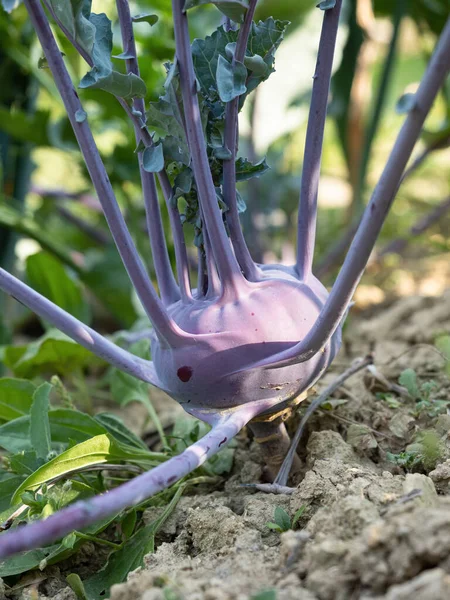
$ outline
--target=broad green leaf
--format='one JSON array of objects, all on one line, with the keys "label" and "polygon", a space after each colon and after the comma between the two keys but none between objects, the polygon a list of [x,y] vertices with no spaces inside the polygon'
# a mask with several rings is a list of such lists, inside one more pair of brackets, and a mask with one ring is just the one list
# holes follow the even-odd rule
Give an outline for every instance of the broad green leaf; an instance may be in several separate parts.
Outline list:
[{"label": "broad green leaf", "polygon": [[157,173],[163,170],[164,166],[164,162],[163,145],[159,143],[152,146],[146,147],[144,151],[142,156],[143,166],[144,170],[150,173]]},{"label": "broad green leaf", "polygon": [[[148,126],[157,130],[166,136],[163,142],[164,150],[164,154],[169,157],[188,166],[190,162],[190,155],[185,132],[183,115],[181,107],[181,93],[178,77],[172,76],[166,86],[164,95],[160,97],[158,101],[150,103],[146,114]],[[167,64],[166,67],[169,73],[171,68]]]},{"label": "broad green leaf", "polygon": [[72,573],[66,577],[66,580],[72,590],[75,594],[77,600],[89,600],[84,589],[83,583],[79,575],[75,573]]},{"label": "broad green leaf", "polygon": [[279,526],[282,531],[286,531],[290,529],[291,525],[291,521],[289,516],[285,510],[277,505],[274,512],[274,519],[275,523]]},{"label": "broad green leaf", "polygon": [[89,21],[91,0],[48,0],[49,4],[53,11],[56,18],[67,32],[69,36],[73,39],[85,50],[88,55],[92,54],[93,47],[96,33],[94,24]]},{"label": "broad green leaf", "polygon": [[243,18],[248,7],[248,0],[186,0],[184,7],[185,11],[194,7],[207,4],[214,4],[222,13],[233,21],[238,22],[242,22]]},{"label": "broad green leaf", "polygon": [[132,16],[132,21],[138,23],[142,22],[146,22],[151,26],[155,25],[158,21],[159,19],[157,15],[153,14],[137,14],[139,15]]},{"label": "broad green leaf", "polygon": [[401,385],[405,387],[412,398],[417,399],[420,397],[420,392],[418,384],[416,372],[412,369],[408,368],[401,373],[398,381]]},{"label": "broad green leaf", "polygon": [[111,59],[112,47],[113,47],[112,38],[111,22],[104,13],[100,14],[91,13],[89,20],[94,27],[95,31],[95,39],[92,51],[93,68],[81,79],[79,86],[81,88],[88,88],[101,89],[123,98],[128,99],[139,97],[145,97],[147,90],[144,81],[133,73],[123,74],[113,70]]},{"label": "broad green leaf", "polygon": [[36,453],[37,458],[46,459],[51,450],[51,442],[50,425],[48,413],[50,406],[49,397],[52,387],[50,383],[45,383],[38,387],[33,396],[33,402],[30,413],[30,439],[32,446]]},{"label": "broad green leaf", "polygon": [[10,465],[10,469],[15,473],[19,475],[30,475],[42,465],[44,461],[38,459],[35,450],[28,450],[26,451],[21,451],[21,452],[9,457]]},{"label": "broad green leaf", "polygon": [[252,71],[255,75],[260,76],[266,77],[269,73],[269,67],[261,56],[257,54],[253,55],[244,57],[244,64],[246,68],[250,71]]},{"label": "broad green leaf", "polygon": [[245,181],[250,179],[254,177],[258,177],[264,174],[270,168],[267,164],[265,159],[262,159],[259,163],[253,164],[248,160],[243,158],[239,158],[236,162],[236,181]]},{"label": "broad green leaf", "polygon": [[123,423],[116,415],[108,413],[100,413],[95,416],[95,420],[107,430],[115,439],[121,443],[129,445],[129,446],[147,450],[146,444],[136,435],[126,427]]},{"label": "broad green leaf", "polygon": [[145,555],[155,550],[155,535],[173,511],[184,489],[184,486],[180,486],[169,504],[158,519],[144,527],[123,544],[120,550],[111,554],[107,563],[99,572],[87,579],[84,583],[84,588],[89,600],[97,600],[102,597],[106,597],[112,585],[123,582],[126,578],[129,572],[136,569],[141,566]]},{"label": "broad green leaf", "polygon": [[23,476],[4,472],[0,472],[0,513],[8,509],[11,503],[11,499],[14,493],[18,486],[23,482],[24,478]]},{"label": "broad green leaf", "polygon": [[41,251],[28,257],[26,263],[26,269],[27,277],[32,287],[59,306],[75,317],[89,324],[90,318],[88,303],[84,301],[81,286],[69,274],[67,270],[59,260],[46,252]]},{"label": "broad green leaf", "polygon": [[[283,39],[288,22],[275,20],[271,17],[266,20],[252,23],[245,60],[253,59],[253,66],[258,62],[259,68],[251,71],[246,81],[247,94],[252,91],[274,71],[274,58],[276,50]],[[199,83],[202,94],[212,102],[217,101],[218,96],[216,76],[219,57],[228,58],[238,35],[236,31],[225,31],[223,27],[219,27],[211,36],[207,36],[204,40],[195,39],[192,44],[192,52],[196,76]],[[263,70],[261,61],[267,66]]]},{"label": "broad green leaf", "polygon": [[[95,436],[108,433],[107,429],[103,427],[95,420],[87,414],[77,411],[69,409],[57,409],[49,411],[49,415],[52,443],[58,445],[65,447],[72,442],[79,443],[89,439]],[[30,416],[26,415],[0,426],[0,447],[14,454],[24,451],[32,451],[32,446],[29,438],[30,424]]]},{"label": "broad green leaf", "polygon": [[30,571],[38,567],[41,562],[50,554],[60,547],[59,543],[42,549],[38,549],[24,552],[4,560],[0,562],[0,577],[4,578],[5,577],[16,575]]},{"label": "broad green leaf", "polygon": [[33,394],[36,390],[36,386],[32,382],[22,379],[4,378],[0,378],[0,420],[5,421],[10,421],[21,416],[28,414],[33,401]]},{"label": "broad green leaf", "polygon": [[128,459],[133,458],[134,454],[126,451],[108,435],[103,434],[95,437],[70,448],[41,467],[24,481],[20,487],[16,490],[12,500],[13,503],[18,503],[23,492],[27,490],[36,490],[43,484],[63,475],[70,475],[70,473],[79,469],[108,462],[118,462]]},{"label": "broad green leaf", "polygon": [[86,366],[98,363],[98,359],[63,333],[55,329],[51,329],[42,337],[26,346],[9,346],[3,349],[3,361],[18,377],[32,377],[40,373],[50,372],[61,374],[67,374]]},{"label": "broad green leaf", "polygon": [[233,64],[221,55],[219,55],[217,65],[217,71],[216,75],[217,87],[220,99],[225,103],[229,102],[245,93],[247,90],[245,83],[247,78],[247,70],[243,63],[237,61]]}]

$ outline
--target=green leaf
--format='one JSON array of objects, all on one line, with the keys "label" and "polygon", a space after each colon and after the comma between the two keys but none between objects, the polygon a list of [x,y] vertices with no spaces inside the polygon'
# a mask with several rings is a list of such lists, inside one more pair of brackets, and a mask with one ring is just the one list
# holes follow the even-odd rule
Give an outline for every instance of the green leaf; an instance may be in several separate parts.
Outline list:
[{"label": "green leaf", "polygon": [[150,146],[146,147],[142,155],[143,165],[144,170],[150,173],[157,173],[163,170],[164,166],[164,162],[163,145],[160,143]]},{"label": "green leaf", "polygon": [[[221,25],[211,36],[207,36],[204,40],[195,39],[192,44],[192,52],[195,71],[203,96],[213,102],[219,100],[216,77],[218,70],[219,55],[227,60],[233,47],[236,42],[238,33],[231,30],[226,32]],[[251,71],[246,81],[247,95],[252,91],[274,71],[274,59],[276,50],[283,39],[288,22],[274,20],[271,16],[268,20],[252,24],[249,38],[247,54],[243,62],[251,60],[254,66],[260,66],[256,70]],[[261,61],[265,64],[266,68],[262,67]]]},{"label": "green leaf", "polygon": [[91,13],[89,20],[95,29],[95,39],[92,51],[93,68],[81,79],[79,86],[81,88],[88,88],[101,89],[108,92],[125,99],[137,98],[142,98],[146,96],[147,90],[144,81],[133,73],[123,74],[113,70],[111,59],[112,47],[113,47],[112,38],[111,22],[104,13],[100,14]]},{"label": "green leaf", "polygon": [[33,394],[36,388],[32,382],[22,379],[4,378],[0,378],[0,421],[10,421],[21,416],[28,414],[33,401]]},{"label": "green leaf", "polygon": [[48,129],[50,121],[50,112],[43,110],[39,110],[31,114],[18,109],[13,111],[5,107],[0,106],[0,124],[1,130],[7,133],[17,139],[23,141],[28,141],[37,145],[49,146],[51,144],[48,133]]},{"label": "green leaf", "polygon": [[137,14],[139,15],[132,16],[132,21],[135,22],[146,22],[151,26],[155,25],[158,21],[159,19],[157,15],[153,14]]},{"label": "green leaf", "polygon": [[251,596],[250,600],[277,600],[277,594],[275,589],[267,589],[269,590],[264,590],[255,594]]},{"label": "green leaf", "polygon": [[51,442],[50,425],[48,413],[50,407],[49,396],[53,386],[47,382],[38,387],[33,396],[33,402],[30,413],[30,439],[32,446],[36,453],[37,458],[46,459],[51,450]]},{"label": "green leaf", "polygon": [[[63,475],[67,475],[79,469],[108,462],[115,463],[125,460],[132,460],[137,459],[139,455],[138,451],[131,450],[115,441],[112,436],[103,434],[76,445],[62,453],[38,469],[22,483],[16,491],[11,502],[15,503],[19,502],[22,493],[27,490],[36,490],[43,484]],[[148,456],[156,455],[156,453],[148,453]]]},{"label": "green leaf", "polygon": [[72,573],[66,577],[66,580],[73,592],[75,593],[77,600],[89,600],[86,594],[83,583],[79,575],[75,573]]},{"label": "green leaf", "polygon": [[274,513],[274,520],[276,524],[278,524],[282,531],[288,531],[291,527],[291,520],[289,516],[285,510],[281,507],[276,506]]},{"label": "green leaf", "polygon": [[123,423],[116,415],[108,413],[100,413],[94,417],[96,421],[100,423],[115,439],[121,443],[136,447],[141,450],[143,449],[147,450],[146,444],[136,435],[126,427]]},{"label": "green leaf", "polygon": [[11,471],[15,472],[19,475],[25,475],[27,476],[31,474],[41,466],[43,461],[38,459],[35,450],[28,450],[27,451],[23,451],[10,457],[9,458]]},{"label": "green leaf", "polygon": [[336,0],[322,0],[321,2],[316,5],[316,7],[324,11],[329,10],[335,7],[336,4]]},{"label": "green leaf", "polygon": [[295,513],[293,517],[291,526],[293,530],[294,529],[297,523],[301,517],[302,517],[306,510],[307,509],[307,505],[302,505]]},{"label": "green leaf", "polygon": [[87,117],[87,113],[82,109],[78,109],[75,113],[75,119],[77,123],[81,123],[85,121]]},{"label": "green leaf", "polygon": [[51,329],[42,337],[26,346],[8,346],[3,349],[3,361],[7,367],[11,369],[16,376],[23,377],[32,377],[40,373],[49,372],[64,374],[73,372],[83,367],[94,364],[102,364],[91,353],[62,333],[55,329]]},{"label": "green leaf", "polygon": [[0,472],[0,513],[6,510],[10,507],[12,497],[14,493],[18,486],[23,482],[24,476],[11,474],[12,473]]},{"label": "green leaf", "polygon": [[268,522],[265,524],[267,528],[278,532],[281,533],[284,531],[279,525],[273,522]]},{"label": "green leaf", "polygon": [[401,96],[397,101],[395,109],[398,114],[404,114],[408,113],[414,109],[416,101],[415,94],[411,93],[406,93]]},{"label": "green leaf", "polygon": [[244,64],[246,68],[250,71],[252,71],[255,75],[264,77],[268,76],[269,72],[269,67],[261,56],[257,54],[252,56],[248,56],[244,57]]},{"label": "green leaf", "polygon": [[234,99],[245,93],[247,90],[245,83],[247,78],[247,70],[243,63],[237,61],[233,64],[228,61],[220,54],[218,58],[216,77],[218,91],[220,99],[225,103],[231,102]]},{"label": "green leaf", "polygon": [[6,12],[11,13],[14,9],[18,7],[22,0],[2,0],[2,5]]},{"label": "green leaf", "polygon": [[186,0],[184,7],[184,11],[197,6],[208,4],[213,4],[226,16],[235,22],[242,22],[244,16],[248,7],[248,0]]},{"label": "green leaf", "polygon": [[243,158],[239,158],[236,162],[236,181],[246,181],[254,177],[258,177],[264,174],[270,168],[267,164],[265,159],[263,159],[257,163],[253,164],[249,161]]},{"label": "green leaf", "polygon": [[142,566],[144,557],[147,553],[154,552],[155,542],[155,535],[173,511],[183,491],[184,486],[180,486],[169,504],[158,519],[144,527],[123,544],[121,549],[111,554],[106,565],[97,573],[87,579],[84,583],[84,588],[89,600],[97,600],[102,597],[106,597],[112,585],[125,581],[128,573]]},{"label": "green leaf", "polygon": [[163,142],[164,150],[164,154],[177,162],[181,162],[187,166],[190,164],[190,154],[185,132],[183,114],[181,108],[181,93],[178,76],[170,75],[172,67],[167,64],[168,76],[166,82],[164,95],[160,97],[157,102],[151,102],[146,114],[148,126],[157,130],[166,136]]},{"label": "green leaf", "polygon": [[92,54],[96,32],[94,24],[90,22],[89,18],[91,1],[89,0],[48,0],[50,6],[58,20],[72,38],[85,50],[88,55]]},{"label": "green leaf", "polygon": [[412,369],[408,368],[401,373],[398,381],[399,381],[400,385],[404,386],[407,390],[410,396],[415,399],[420,399],[420,392],[418,384],[416,372]]},{"label": "green leaf", "polygon": [[41,251],[28,257],[26,263],[26,269],[27,277],[32,287],[59,306],[77,318],[85,322],[90,322],[90,317],[88,303],[84,301],[81,285],[70,276],[65,266],[55,257],[45,252]]},{"label": "green leaf", "polygon": [[[107,429],[91,417],[81,412],[69,409],[56,409],[49,411],[49,416],[52,442],[56,444],[61,444],[66,447],[71,441],[78,443],[82,442],[94,436],[108,433]],[[30,424],[30,416],[26,415],[0,426],[0,446],[13,454],[22,452],[32,450],[31,442],[29,438]]]},{"label": "green leaf", "polygon": [[41,562],[50,554],[60,547],[59,543],[42,549],[27,551],[9,558],[1,562],[0,563],[0,576],[2,578],[20,574],[30,571],[38,567]]}]

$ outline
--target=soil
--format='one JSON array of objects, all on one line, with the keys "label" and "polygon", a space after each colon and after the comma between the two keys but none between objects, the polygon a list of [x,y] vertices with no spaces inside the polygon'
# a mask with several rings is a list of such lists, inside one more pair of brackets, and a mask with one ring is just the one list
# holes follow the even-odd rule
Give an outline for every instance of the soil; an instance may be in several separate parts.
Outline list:
[{"label": "soil", "polygon": [[[429,400],[422,402],[390,392],[367,371],[355,375],[336,393],[328,404],[311,418],[299,452],[304,467],[292,495],[266,494],[241,485],[260,481],[263,467],[259,448],[244,431],[238,439],[233,470],[218,491],[184,496],[158,536],[156,552],[145,557],[145,566],[129,575],[128,582],[112,587],[111,600],[420,600],[447,600],[450,596],[450,420],[445,401],[450,401],[450,379],[445,373],[446,361],[433,345],[437,336],[450,332],[450,291],[438,297],[410,297],[365,310],[351,320],[345,332],[345,346],[333,367],[316,388],[319,392],[357,357],[373,351],[377,370],[395,384],[405,368],[414,369],[421,384],[434,380]],[[54,568],[39,585],[39,597],[25,588],[18,597],[25,599],[77,600]],[[276,507],[282,507],[291,517],[301,508],[303,512],[294,529],[281,534],[267,527]],[[83,563],[92,560],[95,549],[88,543],[78,559],[81,575]],[[155,517],[155,508],[144,516],[149,520]]]}]

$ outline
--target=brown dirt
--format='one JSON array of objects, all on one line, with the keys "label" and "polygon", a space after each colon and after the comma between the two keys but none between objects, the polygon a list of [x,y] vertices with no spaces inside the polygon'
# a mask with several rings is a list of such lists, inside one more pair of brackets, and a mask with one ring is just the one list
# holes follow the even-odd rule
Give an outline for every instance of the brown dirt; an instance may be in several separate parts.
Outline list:
[{"label": "brown dirt", "polygon": [[[146,557],[144,567],[131,574],[127,582],[112,587],[111,600],[245,600],[249,599],[306,600],[448,600],[450,594],[450,417],[445,406],[438,412],[437,401],[450,400],[450,379],[444,374],[445,361],[433,346],[437,335],[450,332],[450,292],[438,297],[408,297],[387,305],[369,309],[351,320],[345,332],[346,345],[333,368],[316,387],[323,388],[356,357],[374,351],[376,368],[395,384],[404,368],[414,368],[421,382],[435,380],[430,404],[420,411],[416,401],[395,395],[379,397],[387,391],[367,372],[356,375],[335,394],[330,404],[316,413],[310,421],[299,453],[305,466],[292,496],[256,493],[240,485],[258,481],[263,471],[258,447],[243,433],[238,441],[233,472],[218,492],[183,497],[160,533],[156,552]],[[291,515],[304,506],[297,528],[280,534],[266,527],[278,505]],[[41,584],[39,599],[75,600],[75,596],[61,582],[51,590],[47,580],[47,588]],[[416,452],[420,459],[408,469],[393,463],[389,453],[398,454],[405,451]],[[32,599],[27,589],[19,598]],[[273,594],[261,595],[263,591],[273,590]],[[145,518],[155,517],[151,510]]]}]

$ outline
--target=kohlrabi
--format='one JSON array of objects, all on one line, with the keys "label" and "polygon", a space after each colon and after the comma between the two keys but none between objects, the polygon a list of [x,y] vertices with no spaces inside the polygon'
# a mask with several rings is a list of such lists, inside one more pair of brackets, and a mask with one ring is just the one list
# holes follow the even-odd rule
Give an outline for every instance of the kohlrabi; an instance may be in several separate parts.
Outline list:
[{"label": "kohlrabi", "polygon": [[[206,39],[190,42],[187,9],[205,1],[172,0],[176,53],[173,63],[167,66],[167,78],[160,101],[145,106],[145,84],[140,77],[128,0],[116,1],[127,74],[115,70],[111,60],[112,39],[111,24],[105,14],[92,14],[89,0],[23,0],[61,96],[112,235],[137,294],[153,326],[151,342],[152,363],[124,351],[1,269],[0,288],[88,349],[120,369],[166,392],[188,412],[212,425],[210,433],[176,457],[104,495],[74,505],[44,520],[0,536],[0,557],[42,545],[144,499],[177,481],[219,450],[248,422],[258,437],[262,422],[275,447],[286,443],[286,432],[280,419],[274,419],[311,386],[329,366],[341,346],[341,324],[397,190],[402,175],[426,117],[450,68],[450,21],[445,28],[330,295],[312,273],[321,154],[333,57],[342,0],[320,2],[324,17],[313,84],[299,204],[297,263],[291,267],[255,264],[248,251],[239,221],[240,198],[236,190],[236,181],[264,173],[265,163],[253,164],[237,156],[238,114],[248,94],[274,71],[274,55],[288,23],[271,20],[253,23],[256,0],[210,1],[224,13],[224,24]],[[100,88],[115,95],[135,128],[143,196],[159,294],[154,288],[129,234],[89,126],[89,115],[84,110],[52,32],[44,8],[92,69],[81,80],[79,88]],[[176,258],[176,278],[171,269],[158,201],[155,177],[159,180],[170,219]],[[199,266],[196,287],[192,287],[182,226],[194,226]]]}]

